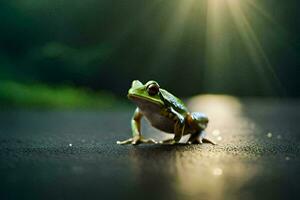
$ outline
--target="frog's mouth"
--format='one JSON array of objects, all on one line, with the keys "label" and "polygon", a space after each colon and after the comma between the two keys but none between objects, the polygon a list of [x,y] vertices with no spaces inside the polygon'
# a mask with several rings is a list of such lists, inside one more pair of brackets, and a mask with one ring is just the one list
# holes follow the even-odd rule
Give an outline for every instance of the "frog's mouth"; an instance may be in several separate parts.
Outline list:
[{"label": "frog's mouth", "polygon": [[162,106],[164,104],[161,101],[149,98],[145,98],[145,97],[132,94],[129,94],[127,95],[128,99],[129,99],[139,104],[140,103],[151,103]]}]

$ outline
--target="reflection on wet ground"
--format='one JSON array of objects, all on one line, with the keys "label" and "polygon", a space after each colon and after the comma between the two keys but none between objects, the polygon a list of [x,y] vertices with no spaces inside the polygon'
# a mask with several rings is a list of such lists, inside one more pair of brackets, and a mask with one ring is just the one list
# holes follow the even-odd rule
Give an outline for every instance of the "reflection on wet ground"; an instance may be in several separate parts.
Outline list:
[{"label": "reflection on wet ground", "polygon": [[[145,149],[136,148],[132,150],[131,155],[133,171],[138,178],[137,184],[141,183],[146,187],[152,186],[148,192],[159,187],[163,186],[160,184],[161,178],[167,179],[168,191],[172,191],[175,199],[236,199],[271,198],[292,197],[297,196],[296,191],[293,191],[293,187],[287,186],[286,190],[270,182],[273,180],[280,180],[279,176],[286,174],[280,170],[290,167],[285,155],[292,153],[280,141],[281,135],[277,136],[275,141],[268,141],[271,137],[271,133],[266,133],[266,137],[264,137],[264,130],[243,112],[243,104],[236,98],[229,96],[223,96],[205,95],[190,99],[188,105],[191,111],[204,112],[209,116],[210,122],[207,132],[209,137],[218,143],[215,147],[209,144],[189,146],[183,144],[176,147],[172,147],[158,146]],[[157,175],[160,174],[159,178],[150,185],[145,177]],[[297,155],[294,155],[294,159],[298,159],[299,149],[299,145],[295,145]],[[290,184],[284,177],[281,183]],[[257,194],[256,191],[261,191],[266,193]],[[256,185],[252,184],[257,181],[262,181]],[[268,187],[276,189],[268,191]],[[296,170],[291,165],[290,170]],[[247,191],[247,187],[252,188]],[[277,143],[278,147],[274,147]],[[264,185],[266,183],[271,185]]]},{"label": "reflection on wet ground", "polygon": [[[150,157],[149,152],[140,151],[140,149],[134,149],[132,153],[132,165],[136,180],[137,185],[139,185],[139,188],[143,186],[145,191],[147,194],[152,191],[163,190],[166,186],[167,191],[174,195],[173,198],[178,199],[193,199],[201,197],[204,199],[238,199],[242,193],[241,189],[256,175],[260,167],[240,161],[238,161],[230,156],[226,156],[222,154],[214,155],[206,150],[202,153],[199,153],[201,148],[190,149],[182,146],[176,148],[176,153],[172,150],[161,147],[164,150],[158,149],[154,159]],[[149,177],[155,177],[152,183],[149,183]],[[151,151],[151,155],[153,156],[153,151]]]},{"label": "reflection on wet ground", "polygon": [[[298,189],[300,164],[299,159],[299,134],[297,123],[300,116],[300,101],[275,101],[271,99],[239,99],[229,96],[204,95],[195,97],[188,101],[188,105],[191,111],[205,112],[209,116],[210,122],[207,131],[209,137],[219,143],[214,146],[209,144],[197,145],[187,145],[183,144],[174,146],[162,145],[122,146],[116,145],[115,141],[130,136],[129,122],[132,111],[121,112],[61,111],[9,111],[0,113],[0,157],[1,197],[29,199],[64,199],[68,198],[77,199],[87,198],[110,199],[231,199],[299,199]],[[162,139],[170,136],[162,134],[145,124],[143,130],[146,136]]]}]

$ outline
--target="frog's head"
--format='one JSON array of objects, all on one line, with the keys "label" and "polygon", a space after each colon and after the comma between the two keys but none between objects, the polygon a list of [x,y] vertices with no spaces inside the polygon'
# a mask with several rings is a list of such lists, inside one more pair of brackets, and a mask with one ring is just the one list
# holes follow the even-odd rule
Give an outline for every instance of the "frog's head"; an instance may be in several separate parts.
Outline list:
[{"label": "frog's head", "polygon": [[128,92],[128,98],[132,100],[137,103],[141,103],[150,102],[157,104],[163,105],[163,101],[160,99],[159,92],[160,88],[159,84],[155,81],[148,81],[145,85],[140,82],[141,81],[135,80],[132,83],[131,87]]}]

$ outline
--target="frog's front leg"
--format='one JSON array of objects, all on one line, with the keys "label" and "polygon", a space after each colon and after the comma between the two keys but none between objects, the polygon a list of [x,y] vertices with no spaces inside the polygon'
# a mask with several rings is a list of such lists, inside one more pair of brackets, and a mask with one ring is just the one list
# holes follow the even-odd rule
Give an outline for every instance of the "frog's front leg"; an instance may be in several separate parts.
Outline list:
[{"label": "frog's front leg", "polygon": [[127,144],[131,144],[136,145],[142,143],[147,143],[151,144],[154,143],[158,143],[154,140],[150,138],[148,139],[146,139],[142,138],[141,131],[141,120],[143,116],[143,115],[139,110],[139,108],[136,108],[136,109],[133,116],[131,121],[131,125],[133,137],[123,141],[117,141],[117,144],[121,144],[122,145]]}]

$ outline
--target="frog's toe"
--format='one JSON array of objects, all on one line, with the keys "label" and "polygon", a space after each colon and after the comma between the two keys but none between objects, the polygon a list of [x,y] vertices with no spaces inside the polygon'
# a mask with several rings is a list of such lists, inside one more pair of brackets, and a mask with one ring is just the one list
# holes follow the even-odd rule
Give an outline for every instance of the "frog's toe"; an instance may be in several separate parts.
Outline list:
[{"label": "frog's toe", "polygon": [[149,138],[150,139],[146,139],[139,137],[135,137],[122,141],[117,141],[117,144],[124,145],[128,144],[137,145],[142,143],[149,144],[154,144],[158,143],[153,139]]},{"label": "frog's toe", "polygon": [[170,144],[170,145],[178,143],[179,142],[177,142],[173,139],[168,139],[158,142],[161,144]]},{"label": "frog's toe", "polygon": [[207,138],[202,138],[202,142],[205,143],[209,143],[215,145],[217,144],[212,140]]},{"label": "frog's toe", "polygon": [[148,139],[142,139],[141,141],[142,143],[153,144],[157,144],[157,143],[154,139],[150,138]]},{"label": "frog's toe", "polygon": [[165,140],[159,141],[159,144],[167,144],[174,139],[167,139]]},{"label": "frog's toe", "polygon": [[150,139],[139,138],[135,138],[137,139],[133,139],[132,143],[133,145],[137,145],[142,143],[147,144],[156,144],[157,143],[154,139],[148,138]]},{"label": "frog's toe", "polygon": [[213,141],[207,138],[203,138],[199,137],[192,140],[190,140],[189,139],[188,144],[198,144],[209,143],[215,145],[217,144]]},{"label": "frog's toe", "polygon": [[123,141],[117,141],[117,144],[123,145],[127,144],[131,144],[133,140],[133,138],[128,139]]},{"label": "frog's toe", "polygon": [[201,144],[204,142],[199,138],[195,138],[197,139],[190,140],[189,139],[188,144]]}]

